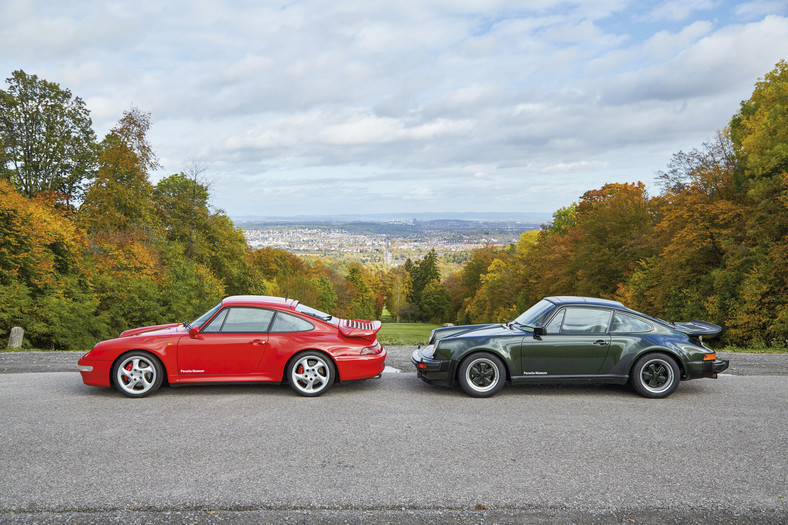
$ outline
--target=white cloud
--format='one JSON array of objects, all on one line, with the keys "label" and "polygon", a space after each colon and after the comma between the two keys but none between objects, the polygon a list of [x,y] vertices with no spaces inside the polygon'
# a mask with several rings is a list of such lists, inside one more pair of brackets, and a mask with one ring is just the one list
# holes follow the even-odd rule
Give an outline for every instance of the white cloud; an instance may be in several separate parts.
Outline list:
[{"label": "white cloud", "polygon": [[335,188],[353,185],[353,206],[366,197],[372,210],[433,206],[460,211],[498,209],[554,211],[607,177],[650,180],[678,149],[695,147],[726,123],[752,91],[754,82],[788,54],[788,21],[776,3],[754,2],[733,7],[707,1],[667,2],[654,9],[624,0],[510,1],[405,0],[394,2],[296,0],[283,6],[264,3],[125,1],[105,2],[10,0],[0,4],[0,67],[7,75],[19,68],[66,87],[85,99],[101,137],[132,104],[152,113],[151,141],[165,165],[162,175],[182,170],[191,157],[207,158],[216,179],[214,198],[228,213],[249,214],[266,202],[266,209],[280,215],[304,206],[326,213],[348,206]]},{"label": "white cloud", "polygon": [[673,0],[663,3],[654,9],[650,14],[651,19],[657,21],[663,20],[676,21],[682,21],[687,19],[696,11],[705,11],[713,8],[719,3],[711,0]]}]

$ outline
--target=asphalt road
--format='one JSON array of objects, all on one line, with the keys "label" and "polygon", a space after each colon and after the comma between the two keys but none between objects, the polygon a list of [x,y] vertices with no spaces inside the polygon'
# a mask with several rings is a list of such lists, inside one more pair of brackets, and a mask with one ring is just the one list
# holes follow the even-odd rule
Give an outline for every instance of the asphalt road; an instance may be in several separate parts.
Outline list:
[{"label": "asphalt road", "polygon": [[[406,367],[409,348],[392,349],[389,363],[407,370],[377,379],[339,385],[320,398],[302,398],[280,385],[165,388],[149,398],[131,400],[112,390],[84,386],[75,371],[29,371],[10,362],[46,360],[46,356],[0,356],[0,448],[0,523],[227,523],[788,523],[788,378],[784,375],[761,375],[756,355],[742,373],[682,383],[676,393],[664,400],[646,400],[619,386],[509,386],[492,399],[472,399],[455,389],[427,386]],[[778,369],[786,364],[788,356],[774,358]]]}]

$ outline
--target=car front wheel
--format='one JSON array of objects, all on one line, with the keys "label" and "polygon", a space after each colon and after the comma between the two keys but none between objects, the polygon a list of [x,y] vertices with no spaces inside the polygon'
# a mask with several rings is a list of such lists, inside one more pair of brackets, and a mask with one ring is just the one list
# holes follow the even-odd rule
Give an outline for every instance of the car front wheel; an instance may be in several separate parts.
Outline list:
[{"label": "car front wheel", "polygon": [[305,352],[296,356],[289,364],[286,373],[287,380],[292,389],[300,395],[312,397],[321,395],[331,387],[336,377],[332,361],[320,352]]},{"label": "car front wheel", "polygon": [[631,372],[631,382],[633,387],[640,395],[650,398],[664,398],[673,393],[678,386],[680,379],[680,371],[675,359],[665,354],[646,354],[637,361]]},{"label": "car front wheel", "polygon": [[494,395],[501,390],[505,382],[506,374],[503,362],[493,354],[485,352],[481,352],[472,355],[463,361],[459,369],[458,376],[459,382],[461,387],[466,394],[475,397],[489,397]]},{"label": "car front wheel", "polygon": [[148,352],[136,351],[122,355],[112,368],[113,383],[120,392],[129,397],[143,397],[153,393],[159,388],[163,380],[163,368],[158,359]]}]

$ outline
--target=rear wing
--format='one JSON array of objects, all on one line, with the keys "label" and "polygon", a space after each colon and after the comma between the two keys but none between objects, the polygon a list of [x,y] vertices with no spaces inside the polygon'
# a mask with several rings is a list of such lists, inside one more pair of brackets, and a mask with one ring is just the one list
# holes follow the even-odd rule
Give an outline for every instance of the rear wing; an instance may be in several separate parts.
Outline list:
[{"label": "rear wing", "polygon": [[352,320],[341,320],[338,326],[339,332],[343,335],[349,337],[358,337],[367,339],[373,341],[375,338],[382,325],[381,321],[369,321],[357,319]]},{"label": "rear wing", "polygon": [[693,320],[685,323],[675,323],[674,328],[690,336],[702,336],[709,337],[717,334],[721,331],[721,327],[715,324],[698,320]]}]

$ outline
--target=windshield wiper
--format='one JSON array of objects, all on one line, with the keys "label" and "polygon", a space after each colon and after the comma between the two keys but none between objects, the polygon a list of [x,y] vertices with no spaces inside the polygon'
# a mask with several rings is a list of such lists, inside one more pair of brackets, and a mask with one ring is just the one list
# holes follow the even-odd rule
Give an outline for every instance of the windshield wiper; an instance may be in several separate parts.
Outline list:
[{"label": "windshield wiper", "polygon": [[182,325],[188,330],[190,330],[192,327],[190,323],[188,322],[183,322]]}]

